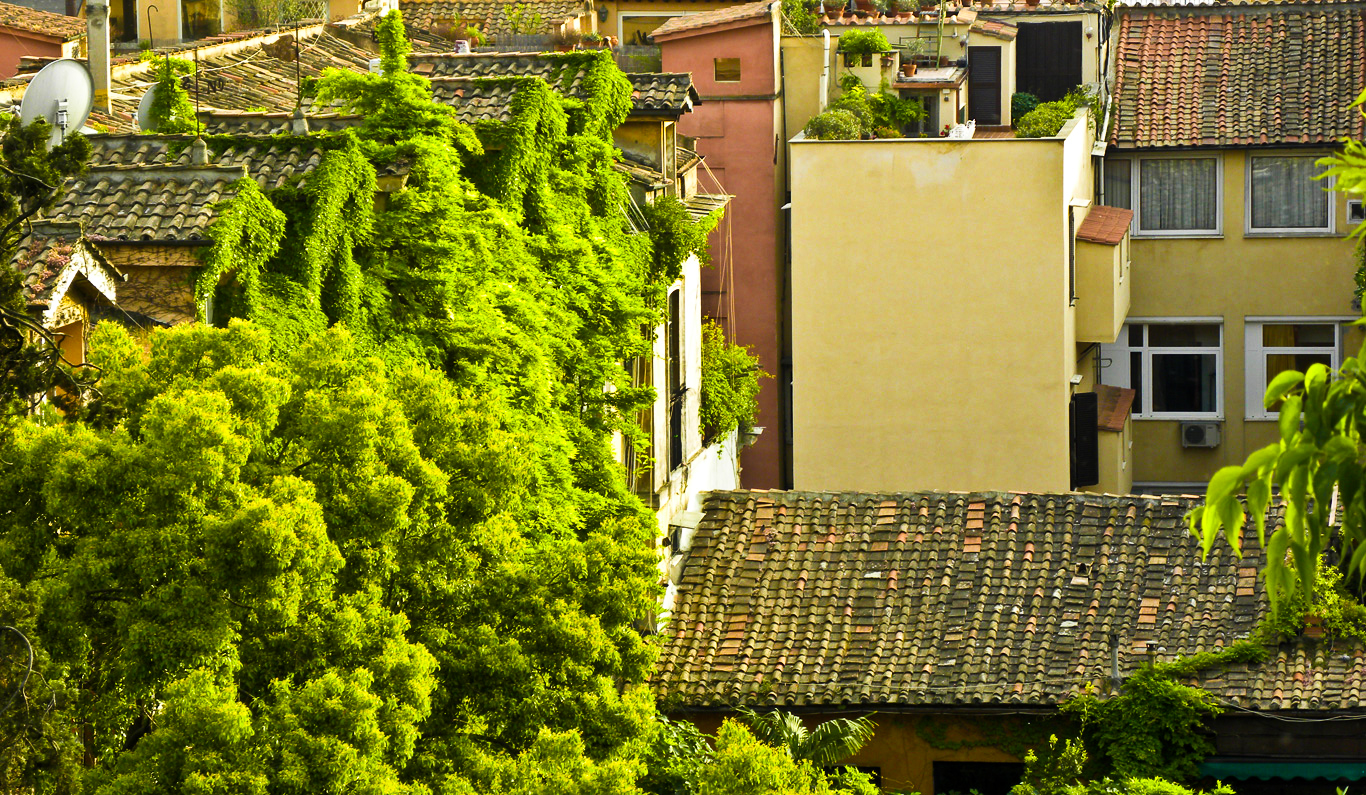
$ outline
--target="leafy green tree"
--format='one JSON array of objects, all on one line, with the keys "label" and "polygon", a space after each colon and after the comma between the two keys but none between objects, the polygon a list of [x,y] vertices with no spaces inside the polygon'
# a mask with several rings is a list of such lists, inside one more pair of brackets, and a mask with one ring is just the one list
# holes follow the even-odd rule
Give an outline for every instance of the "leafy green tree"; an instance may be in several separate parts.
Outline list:
[{"label": "leafy green tree", "polygon": [[785,749],[794,760],[806,760],[823,767],[835,765],[858,752],[873,737],[874,725],[868,717],[852,719],[836,718],[823,721],[809,731],[799,716],[782,710],[760,713],[748,708],[741,708],[740,719],[761,742],[774,747]]},{"label": "leafy green tree", "polygon": [[705,320],[702,329],[701,364],[701,390],[699,420],[706,439],[714,439],[736,429],[747,430],[751,427],[758,410],[759,378],[772,376],[761,369],[757,357],[751,354],[748,347],[727,342],[722,328],[713,321]]},{"label": "leafy green tree", "polygon": [[[1332,545],[1359,583],[1366,572],[1366,466],[1362,462],[1362,430],[1366,425],[1366,371],[1360,358],[1349,356],[1335,374],[1322,364],[1313,364],[1304,372],[1289,370],[1275,376],[1263,396],[1266,408],[1279,407],[1279,440],[1249,455],[1243,465],[1223,467],[1210,480],[1204,505],[1193,510],[1188,519],[1206,554],[1221,534],[1239,555],[1242,527],[1248,514],[1255,520],[1259,543],[1266,549],[1264,574],[1273,606],[1278,606],[1295,590],[1305,603],[1312,602],[1322,554]],[[1366,143],[1344,139],[1344,151],[1318,161],[1327,169],[1319,178],[1335,177],[1337,191],[1366,195]],[[1268,536],[1265,519],[1276,486],[1284,507],[1284,522]],[[1358,226],[1350,236],[1360,240],[1366,233],[1366,226]],[[1352,105],[1360,110],[1366,103],[1365,91]],[[1341,524],[1334,527],[1334,509],[1340,514]]]},{"label": "leafy green tree", "polygon": [[32,410],[34,395],[41,396],[58,386],[62,393],[76,395],[88,387],[90,377],[64,367],[59,350],[51,335],[31,319],[20,273],[9,266],[32,218],[54,203],[65,180],[85,172],[91,148],[85,137],[73,132],[50,151],[47,144],[51,128],[43,119],[24,127],[16,115],[0,118],[0,261],[6,264],[0,268],[0,418]]}]

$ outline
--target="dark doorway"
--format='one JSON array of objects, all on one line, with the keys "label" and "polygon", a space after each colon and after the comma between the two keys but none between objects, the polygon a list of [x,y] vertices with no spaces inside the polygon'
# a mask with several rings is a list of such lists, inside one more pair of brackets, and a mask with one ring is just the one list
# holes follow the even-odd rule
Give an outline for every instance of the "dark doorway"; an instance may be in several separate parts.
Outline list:
[{"label": "dark doorway", "polygon": [[974,46],[968,48],[969,72],[969,116],[981,125],[1001,125],[1001,47]]},{"label": "dark doorway", "polygon": [[954,762],[934,761],[932,769],[935,795],[946,795],[951,792],[966,795],[974,791],[980,795],[1007,795],[1010,789],[1020,782],[1025,765],[1017,763]]},{"label": "dark doorway", "polygon": [[1082,82],[1082,21],[1070,22],[1021,23],[1017,38],[1017,90],[1035,95],[1042,102],[1059,100]]}]

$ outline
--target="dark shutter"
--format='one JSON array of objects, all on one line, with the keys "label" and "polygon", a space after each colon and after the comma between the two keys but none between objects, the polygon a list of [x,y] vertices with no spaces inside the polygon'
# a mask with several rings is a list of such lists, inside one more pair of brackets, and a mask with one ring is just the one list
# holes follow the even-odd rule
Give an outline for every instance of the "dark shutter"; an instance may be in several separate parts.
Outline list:
[{"label": "dark shutter", "polygon": [[670,472],[683,464],[683,430],[685,387],[682,334],[681,290],[674,290],[669,295],[667,332],[668,346],[669,448],[669,466]]},{"label": "dark shutter", "polygon": [[1060,100],[1069,91],[1082,83],[1082,21],[1069,22],[1021,23],[1018,29],[1016,63],[1016,90],[1035,95],[1043,102]]},{"label": "dark shutter", "polygon": [[1069,414],[1070,426],[1071,489],[1099,484],[1098,415],[1098,395],[1092,392],[1073,394]]},{"label": "dark shutter", "polygon": [[983,125],[1001,125],[1001,47],[975,46],[968,48],[969,72],[969,117]]}]

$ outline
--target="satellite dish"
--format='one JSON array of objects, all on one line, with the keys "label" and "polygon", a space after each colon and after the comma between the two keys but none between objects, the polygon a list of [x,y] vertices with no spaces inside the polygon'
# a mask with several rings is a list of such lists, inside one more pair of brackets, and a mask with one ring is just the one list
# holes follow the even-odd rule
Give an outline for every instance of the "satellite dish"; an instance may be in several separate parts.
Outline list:
[{"label": "satellite dish", "polygon": [[154,83],[144,94],[139,102],[136,114],[136,120],[139,130],[145,132],[155,132],[156,123],[151,115],[151,109],[158,86]]},{"label": "satellite dish", "polygon": [[21,123],[26,125],[39,118],[45,119],[52,127],[48,146],[59,145],[68,131],[79,130],[88,118],[93,105],[93,80],[83,64],[73,59],[63,58],[49,63],[31,80],[23,96],[20,111]]}]

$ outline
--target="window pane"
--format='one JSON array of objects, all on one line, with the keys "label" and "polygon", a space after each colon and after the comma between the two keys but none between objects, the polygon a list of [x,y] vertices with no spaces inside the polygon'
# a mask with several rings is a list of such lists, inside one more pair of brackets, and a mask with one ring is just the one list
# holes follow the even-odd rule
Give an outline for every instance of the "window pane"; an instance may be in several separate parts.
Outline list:
[{"label": "window pane", "polygon": [[1290,370],[1304,372],[1312,365],[1317,363],[1332,367],[1331,353],[1298,353],[1296,354],[1268,354],[1266,358],[1266,383],[1268,387],[1277,374]]},{"label": "window pane", "polygon": [[1217,225],[1218,196],[1216,159],[1210,158],[1188,159],[1181,158],[1140,160],[1140,227],[1146,231],[1214,230]]},{"label": "window pane", "polygon": [[1252,219],[1251,226],[1255,228],[1326,229],[1329,224],[1329,194],[1323,189],[1325,185],[1312,179],[1325,170],[1316,164],[1317,157],[1253,157],[1252,162]]},{"label": "window pane", "polygon": [[1154,324],[1149,326],[1149,345],[1154,348],[1165,347],[1218,347],[1220,343],[1220,328],[1218,324],[1174,324],[1164,325]]},{"label": "window pane", "polygon": [[1131,209],[1131,160],[1105,160],[1104,165],[1104,201],[1107,206]]},{"label": "window pane", "polygon": [[714,58],[715,78],[716,82],[739,82],[741,78],[740,58]]},{"label": "window pane", "polygon": [[1169,354],[1153,353],[1152,358],[1152,411],[1157,412],[1183,413],[1216,412],[1216,380],[1217,356],[1213,354]]},{"label": "window pane", "polygon": [[1142,347],[1144,343],[1143,337],[1143,333],[1145,326],[1141,324],[1132,324],[1127,326],[1128,330],[1129,345],[1132,347]]},{"label": "window pane", "polygon": [[1263,347],[1332,347],[1336,344],[1333,324],[1263,324]]},{"label": "window pane", "polygon": [[1135,394],[1133,405],[1139,407],[1136,411],[1142,412],[1143,401],[1142,352],[1135,351],[1130,354],[1130,382],[1129,387],[1135,390]]}]

